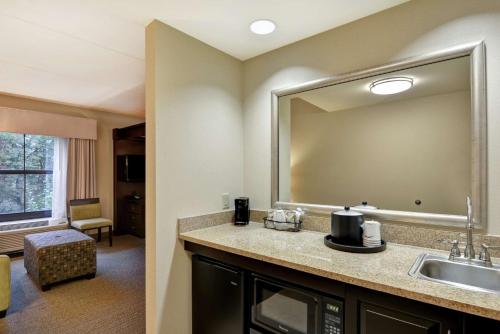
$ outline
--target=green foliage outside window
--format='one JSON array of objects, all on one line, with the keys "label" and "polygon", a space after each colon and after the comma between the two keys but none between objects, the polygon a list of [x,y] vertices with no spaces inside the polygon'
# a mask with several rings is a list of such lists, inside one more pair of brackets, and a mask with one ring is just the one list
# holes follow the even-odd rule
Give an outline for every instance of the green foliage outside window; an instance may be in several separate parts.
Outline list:
[{"label": "green foliage outside window", "polygon": [[0,221],[2,214],[20,214],[28,212],[35,212],[51,210],[52,196],[52,177],[54,146],[54,137],[34,135],[0,132]]}]

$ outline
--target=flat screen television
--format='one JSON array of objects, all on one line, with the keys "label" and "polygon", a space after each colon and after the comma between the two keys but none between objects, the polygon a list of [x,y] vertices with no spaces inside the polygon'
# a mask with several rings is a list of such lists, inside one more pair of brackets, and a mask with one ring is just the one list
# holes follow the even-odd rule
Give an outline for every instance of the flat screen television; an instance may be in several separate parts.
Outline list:
[{"label": "flat screen television", "polygon": [[118,180],[122,182],[145,182],[145,155],[118,155],[117,158],[117,164]]}]

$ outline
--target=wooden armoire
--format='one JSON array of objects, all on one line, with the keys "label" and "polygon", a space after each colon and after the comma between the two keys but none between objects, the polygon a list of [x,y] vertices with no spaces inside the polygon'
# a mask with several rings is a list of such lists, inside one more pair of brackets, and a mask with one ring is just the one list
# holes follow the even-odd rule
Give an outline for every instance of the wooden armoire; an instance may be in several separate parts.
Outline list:
[{"label": "wooden armoire", "polygon": [[134,159],[135,165],[145,163],[145,123],[141,123],[123,128],[119,128],[113,129],[114,183],[114,204],[115,234],[129,234],[144,238],[145,236],[145,166],[142,166],[143,170],[136,168],[133,179],[129,177],[126,166],[133,165],[128,161]]}]

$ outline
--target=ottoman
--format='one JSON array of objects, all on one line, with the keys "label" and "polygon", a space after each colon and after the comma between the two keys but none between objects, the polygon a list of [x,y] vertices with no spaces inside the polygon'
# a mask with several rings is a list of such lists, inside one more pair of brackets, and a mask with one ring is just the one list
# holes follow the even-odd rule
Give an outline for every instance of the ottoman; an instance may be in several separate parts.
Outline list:
[{"label": "ottoman", "polygon": [[94,239],[78,231],[69,229],[65,230],[55,231],[26,235],[24,241],[24,265],[28,273],[40,286],[43,291],[49,290],[51,284],[78,277],[94,278],[96,273],[96,244]]}]

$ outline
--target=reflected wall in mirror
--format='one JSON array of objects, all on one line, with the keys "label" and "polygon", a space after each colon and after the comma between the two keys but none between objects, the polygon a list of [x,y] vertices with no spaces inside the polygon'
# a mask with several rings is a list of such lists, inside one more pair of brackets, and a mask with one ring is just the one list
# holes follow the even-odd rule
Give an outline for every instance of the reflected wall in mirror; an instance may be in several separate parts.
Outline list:
[{"label": "reflected wall in mirror", "polygon": [[[465,199],[472,191],[472,150],[471,65],[471,57],[466,55],[344,82],[278,97],[278,201],[286,202],[357,206],[364,202],[382,209],[454,215],[466,215]],[[394,78],[402,78],[400,83],[410,89],[394,94],[380,95],[375,93],[387,93],[387,89],[399,88]],[[383,79],[390,79],[389,86],[373,87]]]}]

